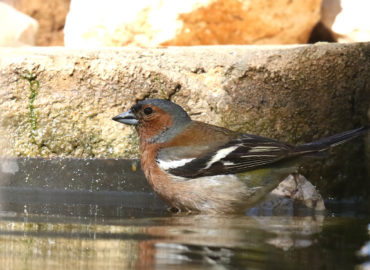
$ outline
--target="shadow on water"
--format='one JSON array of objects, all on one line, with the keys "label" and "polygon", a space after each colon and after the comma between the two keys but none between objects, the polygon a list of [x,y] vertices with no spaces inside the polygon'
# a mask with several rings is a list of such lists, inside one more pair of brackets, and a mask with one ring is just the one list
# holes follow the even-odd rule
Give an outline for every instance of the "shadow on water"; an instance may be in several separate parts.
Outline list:
[{"label": "shadow on water", "polygon": [[152,212],[156,216],[165,210],[165,206],[156,196],[147,183],[141,171],[137,160],[91,159],[59,159],[23,158],[21,159],[10,159],[2,160],[0,176],[0,211],[20,213],[74,216],[82,216],[86,217],[95,216],[127,217],[139,215],[141,211],[145,210],[145,216]]},{"label": "shadow on water", "polygon": [[370,217],[367,212],[356,210],[367,208],[352,202],[328,200],[328,213],[304,215],[234,216],[172,215],[166,211],[166,207],[151,190],[140,170],[138,162],[134,160],[19,159],[8,159],[1,162],[0,179],[0,262],[4,269],[115,269],[354,269],[368,269],[370,251]]}]

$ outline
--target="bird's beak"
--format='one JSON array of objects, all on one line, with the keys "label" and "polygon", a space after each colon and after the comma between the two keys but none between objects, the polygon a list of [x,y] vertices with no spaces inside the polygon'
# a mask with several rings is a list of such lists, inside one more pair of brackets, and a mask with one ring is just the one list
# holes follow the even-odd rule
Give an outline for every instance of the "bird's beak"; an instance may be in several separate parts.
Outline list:
[{"label": "bird's beak", "polygon": [[112,118],[112,120],[129,125],[137,125],[139,121],[138,120],[134,113],[130,110],[127,111],[116,116]]}]

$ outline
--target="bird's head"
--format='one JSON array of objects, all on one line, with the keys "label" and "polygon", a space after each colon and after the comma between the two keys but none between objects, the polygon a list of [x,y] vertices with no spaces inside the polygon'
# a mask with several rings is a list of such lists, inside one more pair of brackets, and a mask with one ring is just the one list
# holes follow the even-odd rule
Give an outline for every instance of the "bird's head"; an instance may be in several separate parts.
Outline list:
[{"label": "bird's head", "polygon": [[180,106],[170,101],[162,99],[146,99],[148,100],[140,101],[132,106],[129,110],[114,117],[113,120],[129,125],[134,125],[139,134],[140,138],[150,142],[159,143],[163,143],[168,141],[175,137],[179,133],[192,121],[184,109]]}]

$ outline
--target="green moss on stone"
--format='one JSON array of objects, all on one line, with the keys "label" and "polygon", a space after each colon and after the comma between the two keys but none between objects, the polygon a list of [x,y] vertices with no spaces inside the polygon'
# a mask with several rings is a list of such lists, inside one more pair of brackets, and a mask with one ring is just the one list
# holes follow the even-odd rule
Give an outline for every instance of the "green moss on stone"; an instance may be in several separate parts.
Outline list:
[{"label": "green moss on stone", "polygon": [[31,129],[31,137],[34,139],[36,135],[37,125],[38,121],[37,117],[37,113],[35,110],[34,103],[36,99],[40,85],[38,80],[36,79],[37,75],[29,71],[28,70],[25,74],[21,75],[21,77],[29,82],[30,95],[29,96],[29,122]]}]

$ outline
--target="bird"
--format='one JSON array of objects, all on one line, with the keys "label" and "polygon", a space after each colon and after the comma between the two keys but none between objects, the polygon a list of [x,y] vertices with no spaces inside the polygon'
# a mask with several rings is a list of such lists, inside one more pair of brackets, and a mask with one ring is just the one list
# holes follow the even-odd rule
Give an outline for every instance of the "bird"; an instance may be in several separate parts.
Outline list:
[{"label": "bird", "polygon": [[186,111],[179,105],[165,99],[146,99],[137,102],[127,111],[115,116],[112,120],[128,125],[134,126],[139,136],[139,146],[141,154],[141,167],[147,180],[154,190],[170,207],[178,212],[215,214],[222,213],[238,213],[248,210],[257,204],[287,176],[291,173],[296,172],[302,159],[318,155],[332,147],[347,141],[369,131],[369,126],[365,126],[311,142],[299,145],[295,145],[256,135],[238,132],[221,127],[198,121],[192,120]]}]

